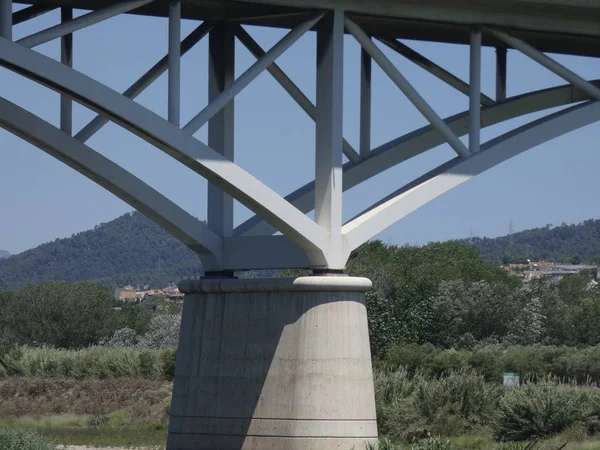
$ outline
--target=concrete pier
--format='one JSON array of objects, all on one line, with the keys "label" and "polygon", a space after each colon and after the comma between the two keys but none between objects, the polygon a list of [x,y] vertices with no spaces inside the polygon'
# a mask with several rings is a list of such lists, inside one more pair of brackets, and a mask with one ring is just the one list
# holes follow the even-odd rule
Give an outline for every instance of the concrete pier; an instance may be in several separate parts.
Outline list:
[{"label": "concrete pier", "polygon": [[367,442],[376,443],[377,431],[371,359],[364,294],[372,286],[368,279],[341,276],[265,280],[211,279],[181,282],[180,289],[186,294],[185,299],[172,402],[167,450],[333,450],[363,450]]}]

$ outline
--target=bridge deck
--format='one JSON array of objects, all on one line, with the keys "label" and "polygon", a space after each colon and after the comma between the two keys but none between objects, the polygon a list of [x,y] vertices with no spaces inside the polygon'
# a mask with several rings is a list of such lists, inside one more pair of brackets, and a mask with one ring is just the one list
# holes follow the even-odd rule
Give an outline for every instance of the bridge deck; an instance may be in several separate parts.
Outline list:
[{"label": "bridge deck", "polygon": [[[600,55],[600,0],[387,0],[256,0],[252,2],[233,0],[183,0],[183,17],[193,19],[220,19],[235,20],[245,24],[287,28],[303,20],[308,9],[341,7],[355,14],[355,20],[368,32],[381,36],[465,44],[469,42],[469,25],[475,23],[507,28],[515,36],[524,39],[541,50],[548,52],[595,56]],[[96,9],[114,2],[114,0],[25,0],[18,3],[42,5],[69,6],[84,9]],[[166,2],[156,2],[139,9],[135,13],[159,16],[166,16]],[[500,43],[487,35],[483,44],[493,46]]]}]

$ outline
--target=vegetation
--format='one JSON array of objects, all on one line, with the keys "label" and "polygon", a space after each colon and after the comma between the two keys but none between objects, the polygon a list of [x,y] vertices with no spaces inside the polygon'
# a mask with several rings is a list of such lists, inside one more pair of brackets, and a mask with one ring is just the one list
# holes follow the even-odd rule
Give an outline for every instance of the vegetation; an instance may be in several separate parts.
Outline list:
[{"label": "vegetation", "polygon": [[600,290],[585,276],[566,277],[559,284],[543,279],[524,285],[499,267],[483,261],[474,249],[456,243],[431,244],[424,247],[403,247],[387,246],[379,242],[373,242],[362,247],[352,255],[348,268],[350,274],[366,276],[374,281],[374,289],[367,296],[372,354],[378,359],[383,358],[394,344],[403,343],[431,344],[441,348],[469,349],[479,344],[485,344],[594,346],[600,343]]},{"label": "vegetation", "polygon": [[[600,436],[600,306],[600,289],[586,276],[570,276],[559,282],[538,281],[525,285],[495,264],[484,260],[474,247],[457,242],[436,243],[421,247],[394,247],[373,241],[352,253],[348,266],[349,274],[369,277],[375,285],[366,302],[374,361],[379,429],[384,438],[381,449],[424,450],[556,450],[568,441],[585,441]],[[0,294],[0,428],[29,427],[60,443],[112,445],[141,444],[163,445],[181,316],[181,305],[152,298],[138,304],[117,304],[107,287],[88,282],[49,281]],[[161,241],[156,252],[172,251],[168,236],[151,234],[153,225],[134,213],[90,232],[42,246],[46,260],[24,254],[0,262],[0,279],[13,289],[36,279],[66,278],[63,271],[73,270],[72,277],[130,282],[147,282],[146,274],[136,278],[121,274],[144,273],[144,261],[129,262],[122,238],[137,246],[155,245],[149,234]],[[500,381],[504,371],[519,371],[525,382],[520,388],[505,388]],[[79,255],[80,271],[66,261],[71,250]],[[15,276],[22,268],[40,264],[34,278],[24,268],[23,279]],[[167,265],[188,264],[183,252]],[[111,269],[94,268],[94,257]]]},{"label": "vegetation", "polygon": [[[452,373],[445,377],[431,378],[400,370],[392,372],[375,371],[375,383],[380,433],[386,435],[382,449],[395,450],[460,450],[464,449],[499,450],[557,450],[570,441],[569,449],[592,448],[591,442],[598,444],[598,404],[600,392],[595,388],[560,383],[554,379],[534,384],[527,383],[521,388],[505,388],[497,383],[488,383],[480,376],[466,372]],[[41,432],[57,443],[86,444],[105,446],[142,445],[165,445],[171,386],[169,382],[137,379],[99,380],[54,380],[11,377],[0,381],[0,428],[21,429],[25,428]],[[508,442],[517,439],[521,442]]]},{"label": "vegetation", "polygon": [[[600,347],[575,348],[569,347],[537,346],[522,347],[514,346],[488,345],[469,350],[440,349],[427,344],[421,346],[416,344],[398,344],[391,349],[386,359],[376,362],[375,369],[387,373],[404,370],[411,375],[417,374],[429,379],[442,378],[461,370],[483,377],[484,381],[501,385],[503,372],[518,372],[524,380],[534,382],[551,378],[582,384],[600,384]],[[57,349],[7,346],[0,355],[0,377],[13,376],[54,379],[54,378],[83,379],[139,378],[165,380],[173,379],[176,348],[147,349],[140,347],[114,347],[98,346],[73,351]]]},{"label": "vegetation", "polygon": [[528,258],[534,261],[539,260],[564,262],[569,263],[578,263],[582,261],[595,262],[600,262],[600,220],[587,220],[579,224],[563,224],[555,227],[551,225],[528,230],[497,238],[472,238],[459,241],[475,247],[485,260],[497,263],[515,263],[526,262]]},{"label": "vegetation", "polygon": [[589,385],[579,386],[550,379],[536,383],[527,383],[520,388],[507,388],[497,383],[487,382],[482,376],[466,372],[454,372],[444,377],[428,378],[418,373],[413,375],[402,369],[394,372],[376,372],[375,381],[379,429],[382,434],[400,442],[408,442],[432,436],[458,436],[491,430],[497,441],[524,441],[550,437],[575,429],[581,430],[579,438],[596,435],[600,430],[598,426],[598,407],[600,400],[600,393],[597,388]]},{"label": "vegetation", "polygon": [[[203,275],[203,270],[198,256],[168,233],[138,212],[133,212],[124,215],[110,222],[99,225],[93,229],[73,235],[69,238],[55,240],[6,259],[0,255],[0,289],[17,290],[29,285],[40,284],[49,281],[91,282],[108,287],[111,291],[128,284],[161,288],[184,279],[192,279]],[[251,271],[241,274],[244,277],[257,277],[276,276],[276,271]]]},{"label": "vegetation", "polygon": [[[497,321],[498,309],[503,307],[502,303],[489,303],[490,297],[505,297],[519,287],[520,282],[500,268],[482,260],[473,248],[451,242],[420,247],[399,247],[386,245],[379,241],[375,241],[361,247],[351,255],[348,265],[349,275],[365,276],[373,281],[374,290],[367,296],[373,356],[380,357],[385,354],[390,345],[401,342],[431,342],[438,346],[444,339],[447,345],[452,344],[449,337],[440,335],[440,327],[454,327],[454,322],[446,321],[444,308],[451,308],[450,302],[460,303],[461,287],[470,291],[474,301],[485,307],[478,317],[474,317],[462,328],[477,325],[476,336],[457,336],[453,339],[465,338],[472,341],[507,334],[508,330],[500,328]],[[507,321],[513,321],[516,311],[515,307],[503,312]],[[454,282],[459,285],[447,294],[443,289],[446,282]],[[473,312],[473,305],[465,304],[463,310]],[[461,329],[455,329],[454,334],[460,333]],[[479,294],[487,296],[479,298]],[[442,300],[439,295],[445,295]]]},{"label": "vegetation", "polygon": [[494,425],[494,434],[497,439],[503,441],[523,441],[529,439],[536,439],[554,435],[574,426],[583,426],[595,434],[597,418],[595,414],[600,397],[596,388],[583,388],[545,382],[534,384],[527,384],[518,390],[510,390],[499,402],[499,413]]},{"label": "vegetation", "polygon": [[163,450],[167,433],[167,423],[171,392],[171,384],[167,382],[147,380],[122,379],[116,380],[49,380],[18,378],[0,380],[0,435],[7,430],[32,430],[43,435],[50,441],[58,444],[87,445],[105,447],[162,445]]},{"label": "vegetation", "polygon": [[[76,282],[89,281],[113,288],[127,284],[146,285],[161,287],[185,278],[194,278],[202,273],[201,263],[194,253],[166,232],[139,213],[133,212],[89,230],[64,239],[58,239],[4,260],[0,254],[0,287],[15,290],[30,285],[55,280]],[[473,238],[457,241],[479,250],[484,260],[497,264],[503,262],[524,262],[528,259],[573,262],[583,261],[600,262],[600,220],[588,220],[580,224],[541,227],[498,238]],[[435,254],[437,250],[431,247],[430,254]],[[470,271],[468,266],[461,273]],[[387,260],[387,265],[394,262]],[[270,276],[276,274],[271,270]]]},{"label": "vegetation", "polygon": [[163,380],[171,380],[174,376],[176,349],[146,350],[131,348],[119,348],[91,347],[75,351],[44,348],[6,347],[4,353],[0,355],[0,377],[29,377],[45,379],[69,379],[80,380],[84,379],[97,380],[120,378],[137,378]]},{"label": "vegetation", "polygon": [[0,428],[0,448],[4,450],[53,450],[56,448],[49,441],[48,439],[41,435],[30,431],[14,429],[4,429]]},{"label": "vegetation", "polygon": [[132,329],[137,333],[143,333],[150,327],[153,312],[148,309],[132,305],[125,305],[121,311],[113,309],[114,297],[110,295],[107,289],[95,284],[89,283],[50,282],[40,285],[27,287],[16,293],[8,292],[0,293],[0,344],[5,343],[36,346],[48,346],[60,348],[82,348],[95,345],[111,337],[117,329],[127,327]]},{"label": "vegetation", "polygon": [[99,417],[113,414],[113,423],[117,420],[117,416],[126,421],[145,421],[149,423],[162,423],[167,420],[172,386],[170,382],[155,380],[133,379],[95,380],[39,379],[13,377],[0,380],[0,421],[7,424],[12,420],[47,420],[56,421],[76,417]]},{"label": "vegetation", "polygon": [[193,252],[171,236],[168,232],[157,226],[138,212],[134,212],[122,216],[110,222],[64,239],[58,239],[9,258],[0,260],[0,285],[7,289],[19,289],[25,286],[55,280],[76,282],[81,281],[90,281],[106,285],[112,289],[130,283],[144,285],[148,284],[161,287],[185,278],[198,276],[201,272],[201,266],[198,258]]},{"label": "vegetation", "polygon": [[387,371],[393,371],[402,368],[412,374],[419,373],[428,377],[442,377],[456,370],[468,370],[483,377],[486,381],[500,383],[504,372],[518,372],[524,379],[533,381],[545,379],[549,376],[563,380],[570,380],[582,384],[593,383],[600,384],[600,346],[578,348],[562,346],[543,346],[539,345],[525,346],[501,345],[479,345],[472,349],[447,349],[437,348],[429,344],[420,345],[403,343],[392,347],[385,358],[376,363],[377,367]]}]

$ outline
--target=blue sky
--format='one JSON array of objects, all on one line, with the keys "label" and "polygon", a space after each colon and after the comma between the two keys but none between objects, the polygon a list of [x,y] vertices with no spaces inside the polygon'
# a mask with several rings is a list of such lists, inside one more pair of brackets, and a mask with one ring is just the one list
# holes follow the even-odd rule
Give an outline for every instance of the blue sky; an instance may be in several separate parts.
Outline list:
[{"label": "blue sky", "polygon": [[[380,235],[384,242],[418,244],[470,235],[493,236],[507,234],[511,218],[516,230],[600,217],[598,206],[600,191],[596,177],[600,159],[598,140],[600,126],[595,124],[534,149],[491,170],[421,208]],[[65,237],[114,219],[132,208],[79,174],[8,132],[0,131],[0,248],[15,254],[59,237]],[[236,98],[236,162],[283,196],[314,178],[314,124],[268,73],[263,74]],[[165,19],[120,16],[75,33],[74,68],[122,92],[167,52],[167,24]],[[196,174],[118,126],[109,124],[87,144],[115,161],[201,219],[206,216],[206,182]],[[373,148],[428,123],[375,64],[373,69]],[[348,219],[378,199],[454,156],[448,146],[443,146],[392,169],[346,193],[344,200],[344,215]],[[0,95],[26,108],[53,124],[58,124],[59,94],[0,68]],[[383,50],[443,118],[469,108],[467,98],[398,55]],[[182,124],[186,122],[207,104],[207,39],[184,56],[182,70],[183,81]],[[350,36],[345,40],[344,129],[346,139],[358,149],[359,99],[359,47]],[[315,96],[315,35],[308,33],[277,62],[313,101]],[[509,96],[566,83],[516,51],[509,51]],[[464,80],[468,80],[468,47],[408,41],[406,43]],[[166,118],[167,78],[165,74],[137,100]],[[558,55],[554,57],[585,78],[600,78],[599,60]],[[493,97],[495,89],[495,50],[483,49],[483,91]],[[52,12],[15,28],[15,39],[58,23],[59,12]],[[254,38],[267,49],[285,34],[283,30],[247,28]],[[551,111],[547,111],[484,130],[483,142]],[[255,60],[238,42],[235,68],[238,76]],[[76,132],[96,115],[78,104],[73,112]],[[35,50],[55,58],[59,57],[59,41],[42,45]],[[235,213],[237,223],[250,216],[250,212],[238,204]],[[189,33],[199,23],[185,20],[182,35]],[[206,143],[206,127],[196,134]]]}]

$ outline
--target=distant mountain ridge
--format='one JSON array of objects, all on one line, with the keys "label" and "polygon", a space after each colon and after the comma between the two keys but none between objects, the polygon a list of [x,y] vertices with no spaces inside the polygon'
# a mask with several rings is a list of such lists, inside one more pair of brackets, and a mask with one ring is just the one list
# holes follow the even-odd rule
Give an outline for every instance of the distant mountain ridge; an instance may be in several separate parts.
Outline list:
[{"label": "distant mountain ridge", "polygon": [[474,238],[459,240],[457,241],[477,248],[485,260],[496,263],[523,262],[529,259],[533,261],[539,260],[561,262],[585,262],[600,263],[600,220],[591,219],[578,224],[563,224],[559,226],[548,225],[544,227],[535,228],[496,238]]},{"label": "distant mountain ridge", "polygon": [[[97,282],[112,288],[129,284],[140,286],[149,285],[154,288],[160,288],[183,279],[201,276],[203,272],[199,257],[165,231],[136,211],[65,239],[57,239],[17,255],[2,259],[0,254],[0,288],[13,289],[50,280],[87,281]],[[600,220],[587,220],[581,224],[541,227],[498,238],[476,238],[456,240],[461,243],[477,248],[484,259],[495,263],[523,261],[527,259],[570,262],[576,260],[600,263]],[[277,270],[243,274],[248,277],[261,276],[276,276]]]},{"label": "distant mountain ridge", "polygon": [[4,250],[0,250],[0,259],[4,259],[9,257],[12,255],[9,252]]},{"label": "distant mountain ridge", "polygon": [[0,287],[11,289],[18,289],[24,286],[52,280],[81,281],[93,281],[112,287],[121,286],[128,283],[141,285],[164,286],[182,279],[199,276],[203,271],[198,256],[162,229],[138,212],[132,212],[124,215],[112,221],[64,239],[57,239],[9,258],[0,260]]}]

